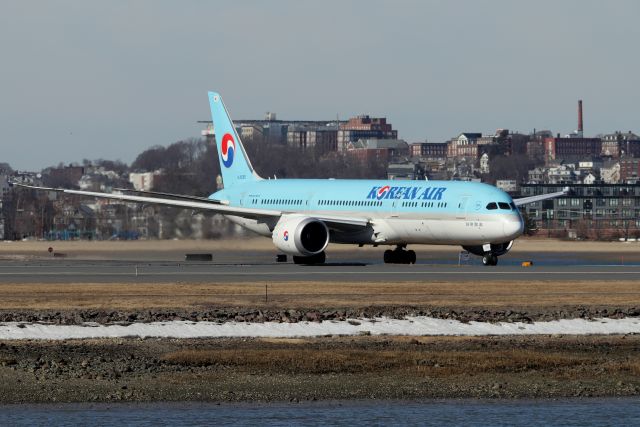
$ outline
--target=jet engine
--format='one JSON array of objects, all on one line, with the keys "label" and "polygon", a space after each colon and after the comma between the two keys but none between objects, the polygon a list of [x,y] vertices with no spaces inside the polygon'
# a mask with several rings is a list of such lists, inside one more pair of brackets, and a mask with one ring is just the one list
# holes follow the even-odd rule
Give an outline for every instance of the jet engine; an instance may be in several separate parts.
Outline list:
[{"label": "jet engine", "polygon": [[[513,244],[513,241],[497,244],[490,244],[491,248],[490,252],[496,256],[500,256],[506,254],[511,248]],[[486,255],[484,254],[489,252],[484,250],[483,246],[463,246],[463,249],[475,255],[480,256]]]},{"label": "jet engine", "polygon": [[325,223],[315,218],[300,216],[289,216],[282,216],[274,228],[272,235],[272,239],[275,246],[284,253],[291,255],[308,257],[318,254],[324,251],[329,242],[329,231]]}]

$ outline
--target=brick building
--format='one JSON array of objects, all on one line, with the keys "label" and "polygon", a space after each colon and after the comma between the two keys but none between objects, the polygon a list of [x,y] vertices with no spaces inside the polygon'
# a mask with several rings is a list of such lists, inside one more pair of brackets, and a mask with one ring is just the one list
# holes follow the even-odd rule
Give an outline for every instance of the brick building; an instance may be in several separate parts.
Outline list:
[{"label": "brick building", "polygon": [[328,152],[337,151],[337,134],[338,132],[335,126],[328,126],[324,127],[291,127],[287,132],[287,144],[291,146],[303,149],[315,147],[319,149],[323,152]]},{"label": "brick building", "polygon": [[461,133],[458,137],[451,140],[448,144],[448,152],[447,154],[449,158],[470,157],[475,159],[479,157],[478,140],[483,136],[479,133]]},{"label": "brick building", "polygon": [[620,179],[622,182],[637,181],[640,177],[640,158],[631,158],[627,157],[619,160],[620,168]]},{"label": "brick building", "polygon": [[383,162],[387,162],[405,157],[409,155],[409,146],[404,140],[390,139],[362,139],[357,141],[348,143],[346,150],[348,154],[362,161],[377,160]]},{"label": "brick building", "polygon": [[552,138],[545,138],[544,142],[545,158],[548,162],[550,160],[567,161],[579,161],[588,158],[600,157],[602,150],[602,140],[598,138],[570,137],[556,137]]},{"label": "brick building", "polygon": [[386,118],[373,118],[367,115],[361,115],[350,119],[349,118],[348,122],[340,125],[337,135],[337,147],[339,151],[346,150],[348,142],[354,142],[363,139],[383,139],[396,140],[398,136],[397,130],[392,129],[392,125],[386,122]]},{"label": "brick building", "polygon": [[425,142],[423,143],[415,143],[411,144],[410,148],[411,152],[411,156],[420,158],[426,160],[424,161],[446,159],[448,151],[448,143],[433,143]]}]

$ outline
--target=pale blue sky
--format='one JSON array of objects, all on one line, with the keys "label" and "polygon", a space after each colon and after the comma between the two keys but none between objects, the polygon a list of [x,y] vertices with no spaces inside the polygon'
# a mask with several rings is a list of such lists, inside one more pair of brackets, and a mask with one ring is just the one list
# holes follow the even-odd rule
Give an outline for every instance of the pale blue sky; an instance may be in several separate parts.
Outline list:
[{"label": "pale blue sky", "polygon": [[234,118],[262,118],[265,111],[274,111],[282,119],[326,119],[360,114],[385,115],[407,141],[443,141],[462,131],[490,132],[500,127],[527,132],[535,128],[567,133],[576,128],[576,99],[584,99],[586,135],[621,130],[640,131],[638,100],[640,96],[640,1],[300,1],[53,1],[5,0],[0,3],[0,159],[16,168],[35,170],[50,165],[99,158],[132,161],[138,153],[151,146],[199,135],[197,120],[209,119],[206,90],[219,90]]}]

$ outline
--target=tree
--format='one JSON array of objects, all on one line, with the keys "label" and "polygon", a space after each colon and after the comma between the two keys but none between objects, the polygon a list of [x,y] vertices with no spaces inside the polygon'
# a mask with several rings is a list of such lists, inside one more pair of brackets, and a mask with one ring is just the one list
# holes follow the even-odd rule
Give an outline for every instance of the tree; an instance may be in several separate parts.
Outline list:
[{"label": "tree", "polygon": [[525,155],[512,155],[510,156],[497,156],[489,159],[490,171],[484,179],[488,182],[494,183],[500,179],[513,179],[519,182],[527,181],[528,171],[534,167],[534,161]]},{"label": "tree", "polygon": [[134,171],[152,172],[162,167],[166,154],[166,148],[162,146],[154,146],[139,154],[130,167]]},{"label": "tree", "polygon": [[0,162],[0,173],[5,174],[9,174],[13,173],[13,170],[9,164],[5,162]]}]

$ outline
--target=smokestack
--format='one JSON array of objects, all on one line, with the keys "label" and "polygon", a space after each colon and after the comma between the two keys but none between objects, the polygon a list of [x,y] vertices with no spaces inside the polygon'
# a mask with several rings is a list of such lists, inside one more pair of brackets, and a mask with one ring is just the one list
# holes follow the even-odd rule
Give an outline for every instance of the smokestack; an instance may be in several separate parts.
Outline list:
[{"label": "smokestack", "polygon": [[578,100],[578,132],[581,136],[583,133],[583,115],[582,104],[582,100]]}]

